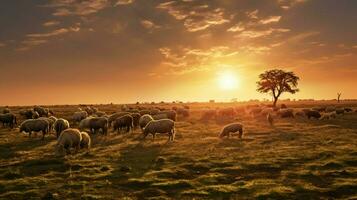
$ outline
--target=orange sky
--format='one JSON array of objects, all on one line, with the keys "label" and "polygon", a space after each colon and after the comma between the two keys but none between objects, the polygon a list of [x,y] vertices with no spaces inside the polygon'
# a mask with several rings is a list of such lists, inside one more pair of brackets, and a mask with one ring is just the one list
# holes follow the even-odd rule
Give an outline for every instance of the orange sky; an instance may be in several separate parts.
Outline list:
[{"label": "orange sky", "polygon": [[[256,93],[256,82],[259,74],[268,69],[279,68],[294,71],[301,79],[299,84],[300,92],[294,95],[283,95],[282,98],[334,99],[337,92],[342,92],[342,98],[357,98],[355,87],[357,86],[357,25],[357,1],[317,0],[254,0],[248,1],[226,0],[180,0],[176,1],[156,0],[42,0],[40,1],[8,1],[0,2],[0,77],[0,105],[68,104],[89,103],[128,103],[148,101],[206,101],[210,99],[225,101],[235,98],[239,100],[259,99],[264,98],[270,99],[269,95]],[[233,74],[235,87],[222,88],[222,73]]]}]

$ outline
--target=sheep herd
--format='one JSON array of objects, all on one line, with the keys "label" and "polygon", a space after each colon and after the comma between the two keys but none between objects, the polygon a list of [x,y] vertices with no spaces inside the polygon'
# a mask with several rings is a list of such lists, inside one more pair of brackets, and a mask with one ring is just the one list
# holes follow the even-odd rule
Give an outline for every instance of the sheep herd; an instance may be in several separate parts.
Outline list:
[{"label": "sheep herd", "polygon": [[[98,134],[108,135],[110,131],[118,133],[131,133],[134,129],[141,128],[144,140],[150,133],[154,140],[156,134],[168,134],[168,141],[173,141],[175,138],[175,123],[177,120],[177,116],[190,117],[190,108],[187,106],[173,107],[170,109],[166,109],[159,107],[150,108],[137,106],[135,108],[131,108],[124,106],[116,112],[109,115],[106,113],[90,106],[83,108],[79,107],[68,119],[60,118],[56,118],[54,111],[40,106],[36,106],[31,109],[21,110],[18,114],[25,119],[19,126],[19,131],[28,133],[30,138],[33,133],[41,132],[43,140],[47,134],[54,132],[57,139],[57,143],[55,147],[56,154],[66,154],[73,148],[76,152],[81,149],[89,150],[91,146],[91,135]],[[253,118],[265,118],[270,125],[274,124],[275,119],[280,118],[292,118],[303,117],[310,119],[328,120],[334,118],[347,112],[352,112],[352,108],[319,107],[308,109],[302,109],[288,108],[283,104],[279,107],[274,107],[263,105],[251,105],[235,107],[216,108],[216,109],[206,108],[201,114],[200,120],[205,121],[211,120],[232,119],[240,115],[249,116]],[[237,133],[239,138],[242,138],[243,132],[243,124],[239,123],[231,123],[222,127],[219,137],[229,137],[233,134]],[[15,114],[11,112],[9,108],[5,108],[0,115],[0,121],[4,127],[14,128],[17,123],[17,118]],[[72,128],[76,126],[79,128]]]}]

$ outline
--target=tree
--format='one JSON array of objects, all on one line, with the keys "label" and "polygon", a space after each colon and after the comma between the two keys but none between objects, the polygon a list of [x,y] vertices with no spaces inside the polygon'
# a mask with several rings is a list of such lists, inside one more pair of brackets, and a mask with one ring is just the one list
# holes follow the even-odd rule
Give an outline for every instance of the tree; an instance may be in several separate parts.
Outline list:
[{"label": "tree", "polygon": [[337,93],[337,98],[338,104],[340,102],[340,98],[342,94],[343,93]]},{"label": "tree", "polygon": [[258,85],[257,91],[263,93],[268,93],[272,95],[273,99],[273,106],[275,107],[278,99],[281,95],[282,93],[286,92],[294,94],[300,90],[297,87],[299,79],[298,75],[297,77],[293,72],[287,72],[282,70],[276,69],[272,69],[274,70],[269,70],[259,75],[260,80],[257,83],[257,87]]}]

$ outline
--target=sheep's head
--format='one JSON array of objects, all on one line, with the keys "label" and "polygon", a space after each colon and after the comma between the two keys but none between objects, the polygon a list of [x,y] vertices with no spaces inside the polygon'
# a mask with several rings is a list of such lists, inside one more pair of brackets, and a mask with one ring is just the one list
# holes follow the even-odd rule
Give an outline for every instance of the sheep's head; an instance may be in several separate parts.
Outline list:
[{"label": "sheep's head", "polygon": [[61,144],[57,144],[55,147],[55,155],[58,156],[63,156],[65,154],[65,150],[63,145]]}]

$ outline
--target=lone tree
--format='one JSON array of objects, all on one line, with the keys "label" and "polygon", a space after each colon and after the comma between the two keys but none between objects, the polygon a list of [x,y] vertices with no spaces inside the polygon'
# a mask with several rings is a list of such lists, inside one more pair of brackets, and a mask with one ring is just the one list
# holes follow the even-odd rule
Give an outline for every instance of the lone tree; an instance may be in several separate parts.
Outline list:
[{"label": "lone tree", "polygon": [[343,93],[337,93],[337,98],[338,104],[340,102],[340,98],[342,94]]},{"label": "lone tree", "polygon": [[281,70],[277,69],[273,69],[273,70],[266,71],[263,73],[259,75],[260,80],[257,83],[258,86],[257,91],[263,93],[269,93],[272,95],[273,99],[273,106],[275,107],[278,99],[282,93],[287,92],[294,94],[300,90],[297,87],[299,79],[298,75],[297,77],[293,72],[288,72]]}]

